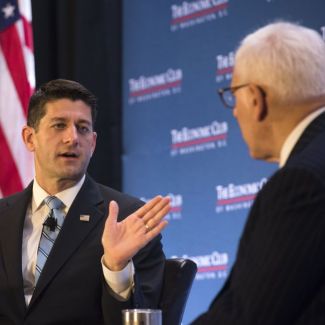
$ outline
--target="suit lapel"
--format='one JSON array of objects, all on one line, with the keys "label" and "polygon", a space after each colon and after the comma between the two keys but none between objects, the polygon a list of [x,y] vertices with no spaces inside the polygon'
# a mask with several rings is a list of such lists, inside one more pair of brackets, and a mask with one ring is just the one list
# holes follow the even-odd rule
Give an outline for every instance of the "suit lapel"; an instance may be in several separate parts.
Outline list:
[{"label": "suit lapel", "polygon": [[307,126],[302,135],[297,142],[289,156],[288,161],[298,154],[303,151],[314,138],[319,134],[325,130],[325,113],[323,113],[320,115]]},{"label": "suit lapel", "polygon": [[[29,307],[30,308],[53,278],[71,256],[78,248],[89,233],[105,215],[104,211],[106,211],[103,203],[103,199],[99,191],[96,183],[87,176],[85,182],[70,208],[59,235],[56,240],[54,245],[41,274],[36,287],[31,301]],[[80,215],[89,215],[90,217],[88,222],[84,222],[80,221]]]},{"label": "suit lapel", "polygon": [[10,291],[13,299],[19,307],[22,312],[27,307],[25,306],[22,271],[22,237],[25,217],[28,205],[30,203],[32,192],[32,182],[24,191],[9,199],[7,203],[7,207],[3,208],[2,215],[5,216],[0,225],[1,248],[7,280],[8,287],[15,288],[17,289]]}]

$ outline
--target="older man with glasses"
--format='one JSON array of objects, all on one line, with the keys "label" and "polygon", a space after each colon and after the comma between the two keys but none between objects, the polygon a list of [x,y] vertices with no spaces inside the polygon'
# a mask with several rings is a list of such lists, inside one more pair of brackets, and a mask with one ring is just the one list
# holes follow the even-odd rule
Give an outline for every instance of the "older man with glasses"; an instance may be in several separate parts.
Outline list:
[{"label": "older man with glasses", "polygon": [[199,325],[252,325],[325,324],[325,122],[325,43],[316,31],[295,24],[284,22],[277,22],[266,26],[247,36],[242,42],[236,54],[235,65],[231,87],[218,90],[222,101],[226,107],[233,109],[233,115],[237,119],[244,139],[253,158],[279,163],[280,168],[270,179],[257,196],[248,218],[240,243],[236,260],[226,284],[212,303],[208,311],[197,318],[192,324]]}]

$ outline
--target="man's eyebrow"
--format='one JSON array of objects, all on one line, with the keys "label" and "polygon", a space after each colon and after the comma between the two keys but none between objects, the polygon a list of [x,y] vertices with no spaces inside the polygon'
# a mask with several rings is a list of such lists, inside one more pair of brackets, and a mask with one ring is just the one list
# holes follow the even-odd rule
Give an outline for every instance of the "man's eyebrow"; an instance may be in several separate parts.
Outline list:
[{"label": "man's eyebrow", "polygon": [[54,121],[58,121],[56,120],[61,121],[67,120],[65,119],[67,118],[59,117],[53,117],[49,120]]},{"label": "man's eyebrow", "polygon": [[[69,120],[68,118],[62,117],[53,117],[49,120],[52,122],[65,122]],[[84,119],[79,119],[78,118],[77,123],[84,123],[90,125],[92,125],[92,122],[88,120]]]},{"label": "man's eyebrow", "polygon": [[84,119],[80,119],[76,122],[80,123],[84,123],[88,125],[92,125],[92,122],[88,120]]}]

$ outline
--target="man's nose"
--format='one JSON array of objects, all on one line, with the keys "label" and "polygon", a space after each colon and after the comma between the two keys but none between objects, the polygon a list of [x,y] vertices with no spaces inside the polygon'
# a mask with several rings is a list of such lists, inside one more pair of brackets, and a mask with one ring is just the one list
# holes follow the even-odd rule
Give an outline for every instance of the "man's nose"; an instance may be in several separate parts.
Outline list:
[{"label": "man's nose", "polygon": [[78,143],[78,133],[77,129],[74,125],[72,126],[67,127],[66,131],[64,135],[64,143],[69,143],[74,144]]}]

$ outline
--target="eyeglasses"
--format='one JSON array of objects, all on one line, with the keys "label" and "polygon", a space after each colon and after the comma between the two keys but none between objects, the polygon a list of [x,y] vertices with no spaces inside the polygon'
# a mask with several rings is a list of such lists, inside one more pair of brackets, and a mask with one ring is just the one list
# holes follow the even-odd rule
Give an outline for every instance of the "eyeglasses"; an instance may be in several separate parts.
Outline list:
[{"label": "eyeglasses", "polygon": [[[244,87],[246,87],[250,85],[248,82],[247,84],[237,85],[239,86],[227,87],[218,89],[218,93],[222,102],[225,106],[226,107],[232,109],[236,106],[236,98],[234,95],[235,92],[240,89]],[[261,87],[256,85],[257,89],[261,92],[261,94],[264,98],[266,97],[266,93]]]},{"label": "eyeglasses", "polygon": [[240,89],[244,87],[249,86],[249,84],[242,84],[244,85],[240,85],[232,87],[227,87],[218,89],[218,93],[222,102],[227,108],[234,109],[234,108],[236,104],[236,98],[234,95],[235,92]]}]

